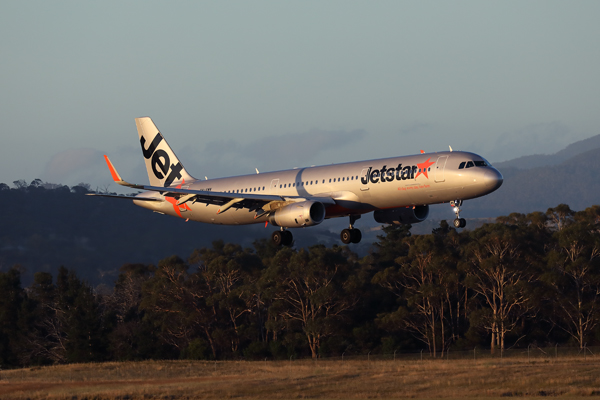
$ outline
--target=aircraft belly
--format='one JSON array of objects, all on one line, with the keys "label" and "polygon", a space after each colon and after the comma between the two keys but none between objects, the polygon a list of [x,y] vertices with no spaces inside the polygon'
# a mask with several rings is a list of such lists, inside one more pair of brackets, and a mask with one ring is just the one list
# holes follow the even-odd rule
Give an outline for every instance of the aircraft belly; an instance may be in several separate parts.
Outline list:
[{"label": "aircraft belly", "polygon": [[267,218],[254,219],[255,212],[251,212],[247,209],[241,209],[231,208],[221,213],[217,213],[221,207],[216,205],[207,205],[203,203],[196,203],[191,206],[192,212],[192,220],[205,223],[229,225],[243,225],[264,222]]},{"label": "aircraft belly", "polygon": [[438,189],[433,189],[428,191],[428,196],[429,202],[445,202],[456,199],[460,199],[464,200],[479,197],[485,194],[480,185],[476,184],[472,184],[468,185],[445,185],[446,187]]}]

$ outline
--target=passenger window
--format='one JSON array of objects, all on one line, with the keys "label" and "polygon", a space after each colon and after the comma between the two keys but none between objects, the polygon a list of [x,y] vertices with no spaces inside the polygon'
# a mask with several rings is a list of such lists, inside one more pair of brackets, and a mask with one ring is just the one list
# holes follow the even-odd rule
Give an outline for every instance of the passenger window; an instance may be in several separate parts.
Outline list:
[{"label": "passenger window", "polygon": [[460,162],[459,169],[463,169],[465,166],[466,162],[463,161],[461,164]]},{"label": "passenger window", "polygon": [[345,181],[345,178],[343,176],[342,181]]},{"label": "passenger window", "polygon": [[474,167],[474,163],[472,161],[468,161],[465,168],[469,168]]}]

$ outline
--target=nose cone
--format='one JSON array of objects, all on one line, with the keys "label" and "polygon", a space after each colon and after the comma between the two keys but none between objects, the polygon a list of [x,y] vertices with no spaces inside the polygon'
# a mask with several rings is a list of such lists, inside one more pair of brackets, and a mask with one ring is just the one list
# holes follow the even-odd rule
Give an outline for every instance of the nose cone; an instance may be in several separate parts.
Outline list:
[{"label": "nose cone", "polygon": [[502,185],[503,181],[503,176],[499,171],[494,168],[488,168],[484,175],[484,183],[486,188],[490,189],[490,192],[494,191]]}]

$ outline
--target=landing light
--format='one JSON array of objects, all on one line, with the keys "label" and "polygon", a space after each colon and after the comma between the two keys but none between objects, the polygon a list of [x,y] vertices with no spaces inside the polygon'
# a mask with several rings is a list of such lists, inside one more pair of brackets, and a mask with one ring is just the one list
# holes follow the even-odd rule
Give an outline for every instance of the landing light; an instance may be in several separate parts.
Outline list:
[{"label": "landing light", "polygon": [[459,208],[458,207],[454,207],[453,210],[455,213],[459,211]]}]

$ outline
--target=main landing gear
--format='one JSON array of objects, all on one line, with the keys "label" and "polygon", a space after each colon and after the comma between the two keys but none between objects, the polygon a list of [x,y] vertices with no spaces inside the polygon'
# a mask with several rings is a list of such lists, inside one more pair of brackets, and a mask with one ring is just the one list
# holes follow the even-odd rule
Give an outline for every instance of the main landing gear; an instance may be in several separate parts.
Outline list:
[{"label": "main landing gear", "polygon": [[349,218],[350,220],[349,229],[343,229],[340,236],[341,240],[344,244],[354,243],[356,244],[360,242],[362,238],[362,234],[360,230],[353,228],[354,222],[362,216],[359,215],[350,215]]},{"label": "main landing gear", "polygon": [[282,228],[280,231],[277,231],[273,232],[272,237],[271,236],[273,243],[277,246],[289,246],[292,244],[293,240],[293,236],[291,232]]},{"label": "main landing gear", "polygon": [[456,215],[456,217],[453,222],[454,222],[454,227],[457,228],[464,228],[466,225],[466,221],[464,218],[460,218],[460,207],[462,204],[462,200],[454,200],[449,202],[452,207]]},{"label": "main landing gear", "polygon": [[[353,227],[354,223],[362,216],[359,215],[351,215],[349,217],[350,221],[349,228],[342,230],[340,237],[341,237],[341,241],[345,244],[355,243],[356,244],[360,242],[362,238],[362,234],[360,230]],[[282,226],[281,230],[273,232],[271,238],[273,242],[276,246],[291,246],[293,242],[293,236],[290,231],[286,230]]]}]

